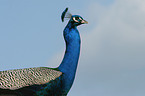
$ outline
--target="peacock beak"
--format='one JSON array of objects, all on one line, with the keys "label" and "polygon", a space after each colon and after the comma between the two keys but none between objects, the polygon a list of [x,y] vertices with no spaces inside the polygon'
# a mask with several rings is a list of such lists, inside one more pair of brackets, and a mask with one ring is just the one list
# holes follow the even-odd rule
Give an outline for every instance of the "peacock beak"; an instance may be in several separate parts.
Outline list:
[{"label": "peacock beak", "polygon": [[82,20],[81,23],[83,24],[87,24],[89,23],[85,20]]}]

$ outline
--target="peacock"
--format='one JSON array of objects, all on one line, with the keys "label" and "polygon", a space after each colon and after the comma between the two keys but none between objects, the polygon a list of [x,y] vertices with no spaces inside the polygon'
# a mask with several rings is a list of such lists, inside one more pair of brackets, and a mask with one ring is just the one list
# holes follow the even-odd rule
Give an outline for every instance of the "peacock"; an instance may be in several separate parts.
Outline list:
[{"label": "peacock", "polygon": [[79,32],[77,28],[77,26],[81,25],[82,24],[87,24],[88,22],[84,20],[81,16],[77,15],[71,15],[70,11],[69,13],[67,7],[63,12],[61,16],[62,23],[66,17],[69,21],[65,28],[63,32],[64,39],[66,44],[66,48],[65,52],[64,57],[61,63],[57,68],[39,67],[30,68],[20,69],[8,70],[4,71],[0,71],[0,96],[67,96],[67,94],[69,91],[73,83],[75,76],[79,58],[80,51],[80,47],[81,41]]}]

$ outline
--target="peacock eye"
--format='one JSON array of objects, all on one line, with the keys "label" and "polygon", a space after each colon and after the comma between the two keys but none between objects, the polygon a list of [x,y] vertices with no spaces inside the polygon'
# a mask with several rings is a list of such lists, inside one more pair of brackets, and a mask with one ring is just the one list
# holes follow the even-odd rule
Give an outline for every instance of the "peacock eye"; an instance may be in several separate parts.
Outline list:
[{"label": "peacock eye", "polygon": [[73,19],[75,22],[79,22],[78,19],[79,21],[79,17],[73,17]]},{"label": "peacock eye", "polygon": [[79,18],[80,17],[75,17],[75,20],[78,20]]}]

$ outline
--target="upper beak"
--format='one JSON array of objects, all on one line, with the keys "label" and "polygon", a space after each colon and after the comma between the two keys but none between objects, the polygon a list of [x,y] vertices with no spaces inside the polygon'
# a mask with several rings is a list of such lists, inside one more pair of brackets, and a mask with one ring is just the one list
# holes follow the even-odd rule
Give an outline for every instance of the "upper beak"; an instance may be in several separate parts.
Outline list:
[{"label": "upper beak", "polygon": [[82,20],[81,23],[83,24],[87,24],[89,23],[85,20]]}]

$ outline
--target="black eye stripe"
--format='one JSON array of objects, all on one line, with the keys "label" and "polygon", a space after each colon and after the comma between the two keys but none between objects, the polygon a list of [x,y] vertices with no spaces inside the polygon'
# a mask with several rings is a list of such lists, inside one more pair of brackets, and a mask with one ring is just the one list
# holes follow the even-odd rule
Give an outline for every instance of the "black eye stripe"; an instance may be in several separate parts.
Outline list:
[{"label": "black eye stripe", "polygon": [[77,23],[81,23],[83,19],[83,18],[78,16],[74,16],[73,19],[73,21]]},{"label": "black eye stripe", "polygon": [[79,17],[75,17],[75,20],[79,20]]}]

